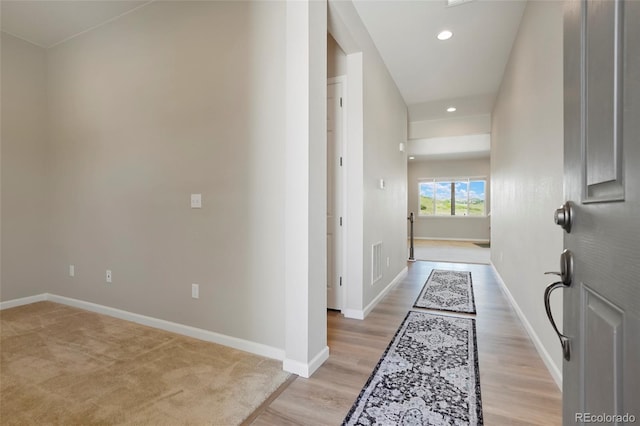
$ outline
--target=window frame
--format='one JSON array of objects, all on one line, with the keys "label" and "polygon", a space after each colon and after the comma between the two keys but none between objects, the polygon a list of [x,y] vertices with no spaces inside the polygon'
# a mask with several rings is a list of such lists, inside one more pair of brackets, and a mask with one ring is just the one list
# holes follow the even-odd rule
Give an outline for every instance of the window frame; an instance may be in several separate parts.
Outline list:
[{"label": "window frame", "polygon": [[[457,177],[439,177],[421,178],[417,180],[418,203],[418,218],[487,218],[487,206],[488,180],[486,176],[459,176]],[[446,182],[450,183],[465,182],[467,183],[467,215],[442,214],[437,214],[436,204],[437,200],[437,191],[435,187],[438,182]],[[475,181],[484,181],[484,198],[483,215],[470,215],[469,212],[470,201],[469,194],[470,184]],[[434,187],[434,194],[433,199],[434,205],[432,210],[433,214],[422,214],[421,205],[421,185],[424,183],[433,183]],[[455,198],[455,189],[452,196]]]}]

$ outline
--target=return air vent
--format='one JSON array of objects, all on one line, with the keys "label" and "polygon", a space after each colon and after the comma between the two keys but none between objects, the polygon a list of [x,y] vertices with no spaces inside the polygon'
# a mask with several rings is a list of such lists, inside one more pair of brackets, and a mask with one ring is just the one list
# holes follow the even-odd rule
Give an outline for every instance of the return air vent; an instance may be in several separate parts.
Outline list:
[{"label": "return air vent", "polygon": [[379,242],[372,245],[372,259],[371,263],[372,267],[372,278],[371,283],[372,285],[382,278],[382,242]]}]

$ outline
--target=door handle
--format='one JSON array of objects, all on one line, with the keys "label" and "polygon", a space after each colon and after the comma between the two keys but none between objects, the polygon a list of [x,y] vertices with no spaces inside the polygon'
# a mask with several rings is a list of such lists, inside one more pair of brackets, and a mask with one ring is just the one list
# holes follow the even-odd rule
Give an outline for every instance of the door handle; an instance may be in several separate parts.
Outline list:
[{"label": "door handle", "polygon": [[570,250],[565,249],[561,255],[561,272],[547,272],[544,274],[552,274],[560,276],[561,280],[551,284],[545,289],[544,296],[544,303],[547,316],[552,326],[560,341],[562,347],[564,360],[570,361],[571,352],[570,349],[570,339],[565,335],[559,331],[552,314],[550,303],[550,296],[553,291],[559,288],[567,288],[571,286],[573,275],[573,257]]},{"label": "door handle", "polygon": [[546,312],[548,318],[560,341],[562,347],[564,359],[568,361],[570,360],[570,342],[568,337],[563,334],[559,331],[555,322],[551,311],[550,302],[550,296],[552,291],[558,288],[562,288],[569,287],[561,281],[554,283],[550,285],[545,289],[544,296],[544,300]]}]

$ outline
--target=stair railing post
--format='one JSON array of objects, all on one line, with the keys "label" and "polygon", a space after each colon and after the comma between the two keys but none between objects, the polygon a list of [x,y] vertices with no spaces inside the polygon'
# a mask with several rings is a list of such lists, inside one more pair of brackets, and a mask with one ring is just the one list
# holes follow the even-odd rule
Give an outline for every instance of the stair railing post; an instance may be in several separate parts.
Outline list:
[{"label": "stair railing post", "polygon": [[414,252],[414,214],[412,211],[407,219],[410,221],[410,242],[409,257],[408,261],[415,261]]}]

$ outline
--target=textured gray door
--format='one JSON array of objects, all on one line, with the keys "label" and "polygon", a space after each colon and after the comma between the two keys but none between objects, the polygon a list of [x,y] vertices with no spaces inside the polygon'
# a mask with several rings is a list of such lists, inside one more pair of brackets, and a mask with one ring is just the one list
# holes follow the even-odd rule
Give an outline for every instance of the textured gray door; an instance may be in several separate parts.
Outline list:
[{"label": "textured gray door", "polygon": [[564,424],[631,424],[631,415],[640,425],[640,0],[568,1],[565,13],[564,54],[565,94],[565,197],[574,203],[573,225],[569,233],[565,233],[565,248],[573,252],[574,274],[571,285],[564,290],[564,333],[570,340],[570,359],[564,361],[563,376]]}]

